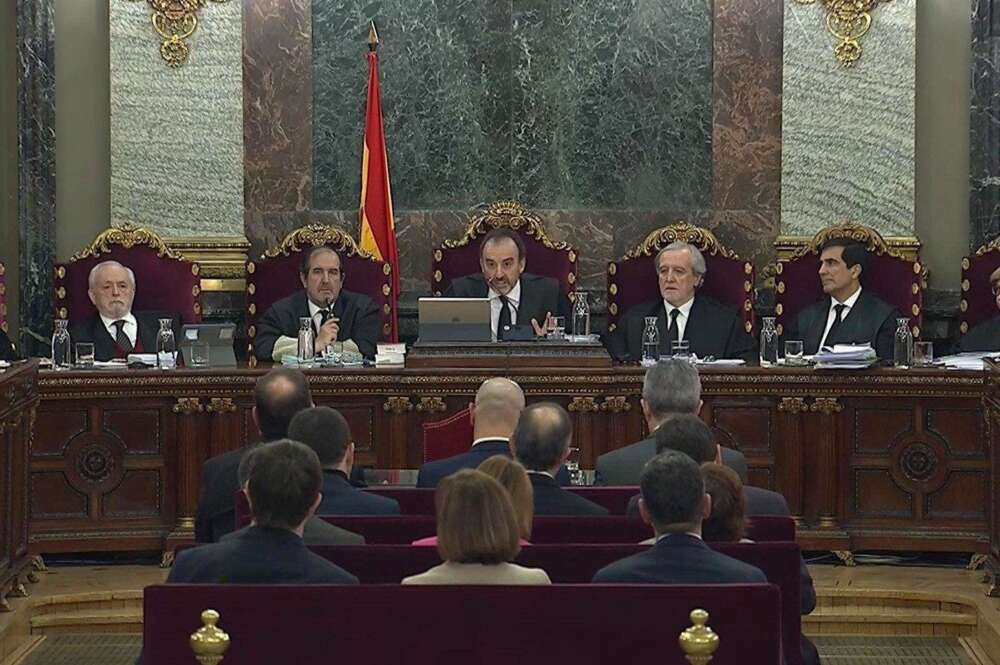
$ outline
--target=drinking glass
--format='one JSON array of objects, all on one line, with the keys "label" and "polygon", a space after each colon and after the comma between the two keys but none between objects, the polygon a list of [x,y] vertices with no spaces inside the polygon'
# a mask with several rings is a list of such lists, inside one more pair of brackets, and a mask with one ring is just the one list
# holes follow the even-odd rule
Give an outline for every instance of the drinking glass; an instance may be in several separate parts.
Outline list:
[{"label": "drinking glass", "polygon": [[83,368],[91,368],[94,366],[95,356],[95,349],[93,343],[85,342],[75,343],[76,366]]},{"label": "drinking glass", "polygon": [[919,341],[914,343],[914,354],[913,365],[917,367],[929,367],[933,366],[934,355],[933,352],[933,343],[929,341]]},{"label": "drinking glass", "polygon": [[210,356],[209,344],[206,342],[193,341],[190,346],[190,355],[188,365],[189,368],[204,368],[209,366]]},{"label": "drinking glass", "polygon": [[690,344],[689,340],[671,340],[671,354],[673,357],[684,358],[689,358],[691,354],[690,351]]},{"label": "drinking glass", "polygon": [[552,316],[550,322],[551,320],[552,327],[547,333],[546,338],[552,340],[561,340],[565,339],[566,316]]},{"label": "drinking glass", "polygon": [[793,366],[804,365],[803,350],[803,340],[785,340],[784,349],[785,364]]}]

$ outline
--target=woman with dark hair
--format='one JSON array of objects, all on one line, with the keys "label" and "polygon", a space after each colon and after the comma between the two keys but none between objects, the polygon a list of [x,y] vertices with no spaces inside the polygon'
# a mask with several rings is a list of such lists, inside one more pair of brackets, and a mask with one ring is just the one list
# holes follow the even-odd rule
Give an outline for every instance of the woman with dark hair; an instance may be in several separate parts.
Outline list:
[{"label": "woman with dark hair", "polygon": [[748,522],[745,514],[746,509],[742,483],[735,471],[723,465],[712,463],[705,463],[700,467],[705,486],[705,492],[711,496],[712,504],[710,516],[702,522],[702,537],[707,542],[752,542],[745,538]]}]

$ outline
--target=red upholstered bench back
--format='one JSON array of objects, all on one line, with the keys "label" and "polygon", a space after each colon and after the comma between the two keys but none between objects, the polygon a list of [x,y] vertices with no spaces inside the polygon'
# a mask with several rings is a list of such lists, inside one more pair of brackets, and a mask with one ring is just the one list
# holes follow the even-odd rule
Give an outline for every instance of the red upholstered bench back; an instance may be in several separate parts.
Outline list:
[{"label": "red upholstered bench back", "polygon": [[[392,498],[400,503],[401,510],[403,515],[435,514],[434,489],[422,488],[398,487],[376,487],[366,489],[371,493]],[[629,499],[638,492],[638,487],[626,487],[594,486],[592,487],[568,487],[567,490],[600,505],[608,509],[612,515],[625,515]]]},{"label": "red upholstered bench back", "polygon": [[779,591],[772,585],[669,586],[437,587],[369,586],[365,587],[193,585],[153,585],[144,591],[144,665],[172,665],[195,662],[188,644],[190,634],[201,626],[200,612],[211,607],[221,614],[219,625],[233,640],[223,663],[427,663],[442,664],[491,663],[601,665],[609,663],[686,663],[677,644],[677,636],[691,624],[689,613],[698,607],[709,611],[709,625],[721,636],[713,664],[777,665],[782,661],[778,636],[781,632]]}]

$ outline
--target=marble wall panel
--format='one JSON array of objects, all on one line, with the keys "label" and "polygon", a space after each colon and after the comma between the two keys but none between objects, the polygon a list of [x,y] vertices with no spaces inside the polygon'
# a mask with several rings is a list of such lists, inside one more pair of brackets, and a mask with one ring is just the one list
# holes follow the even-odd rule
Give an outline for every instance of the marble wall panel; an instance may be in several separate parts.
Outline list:
[{"label": "marble wall panel", "polygon": [[244,227],[243,162],[242,4],[238,2],[209,3],[199,11],[198,30],[187,40],[191,52],[185,65],[170,69],[159,56],[160,40],[150,24],[150,6],[144,2],[113,2],[110,15],[111,133],[111,223],[131,221],[155,230],[165,236],[242,236]]},{"label": "marble wall panel", "polygon": [[830,224],[852,219],[873,227],[887,235],[914,235],[915,0],[896,0],[874,8],[871,29],[862,39],[863,55],[852,69],[841,68],[833,53],[834,40],[827,31],[823,5],[785,2],[783,72],[781,218],[782,234],[809,235]]},{"label": "marble wall panel", "polygon": [[243,0],[243,68],[244,196],[246,209],[275,211],[309,209],[312,204],[312,119],[313,101],[311,0]]},{"label": "marble wall panel", "polygon": [[51,334],[52,324],[51,299],[56,230],[55,205],[56,201],[55,69],[54,0],[18,0],[16,5],[17,61],[18,165],[18,203],[20,295],[20,322],[10,322],[10,338],[21,341],[21,351],[45,355],[44,345],[24,344],[32,339],[17,332],[20,325],[44,336]]},{"label": "marble wall panel", "polygon": [[972,57],[970,139],[970,251],[1000,236],[1000,0],[972,0]]}]

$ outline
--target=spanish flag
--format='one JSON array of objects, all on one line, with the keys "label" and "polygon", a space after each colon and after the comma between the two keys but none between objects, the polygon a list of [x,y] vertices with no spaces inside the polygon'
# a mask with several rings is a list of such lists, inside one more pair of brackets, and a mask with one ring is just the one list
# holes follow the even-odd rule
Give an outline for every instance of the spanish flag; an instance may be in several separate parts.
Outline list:
[{"label": "spanish flag", "polygon": [[391,341],[398,341],[397,309],[399,294],[399,266],[392,205],[388,165],[381,108],[377,52],[378,39],[373,22],[370,29],[368,61],[369,65],[368,89],[361,178],[361,195],[359,215],[361,248],[389,264],[392,270],[391,277],[392,292]]}]

